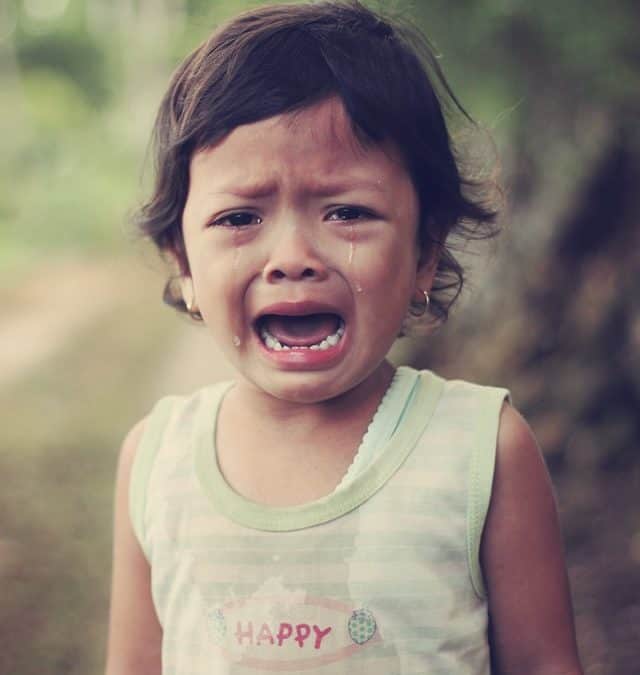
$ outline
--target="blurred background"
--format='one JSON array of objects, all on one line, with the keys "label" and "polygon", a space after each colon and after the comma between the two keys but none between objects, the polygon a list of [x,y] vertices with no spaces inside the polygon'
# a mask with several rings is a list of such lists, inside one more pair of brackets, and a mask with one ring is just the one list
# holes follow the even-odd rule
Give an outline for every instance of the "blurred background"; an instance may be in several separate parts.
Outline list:
[{"label": "blurred background", "polygon": [[[144,160],[154,112],[174,66],[218,22],[255,3],[231,0],[0,0],[0,400],[0,671],[1,675],[90,674],[102,672],[108,611],[112,493],[118,446],[127,429],[165,392],[180,393],[229,374],[202,330],[164,308],[160,300],[165,272],[155,253],[131,232],[127,216],[144,197],[152,176]],[[446,327],[427,339],[400,342],[395,359],[435,368],[444,375],[509,386],[541,442],[556,485],[565,539],[582,657],[587,675],[629,675],[637,671],[640,639],[640,187],[640,5],[634,0],[538,0],[434,0],[409,2],[384,3],[413,17],[425,30],[441,55],[441,64],[461,102],[490,133],[470,148],[484,148],[489,164],[498,156],[507,201],[501,242],[463,252],[474,274],[461,302]]]}]

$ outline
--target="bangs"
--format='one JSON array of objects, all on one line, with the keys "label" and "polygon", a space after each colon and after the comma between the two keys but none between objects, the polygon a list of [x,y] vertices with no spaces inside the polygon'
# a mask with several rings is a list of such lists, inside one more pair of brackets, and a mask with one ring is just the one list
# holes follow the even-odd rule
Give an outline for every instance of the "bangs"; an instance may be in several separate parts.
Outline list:
[{"label": "bangs", "polygon": [[[241,22],[223,29],[202,67],[193,69],[190,79],[202,81],[203,87],[185,89],[180,142],[189,142],[193,150],[210,145],[237,126],[307,107],[335,95],[341,99],[354,126],[354,131],[362,143],[391,139],[404,148],[418,126],[435,129],[439,107],[430,83],[418,61],[395,35],[364,30],[362,26],[345,20],[337,29],[336,18],[302,22],[293,27],[287,14],[279,15],[276,8],[268,8],[275,12],[269,31],[253,33]],[[224,68],[211,68],[214,62],[224,63]],[[233,55],[227,56],[224,52],[233,45]],[[421,80],[416,92],[416,76]],[[415,115],[422,111],[422,120]]]}]

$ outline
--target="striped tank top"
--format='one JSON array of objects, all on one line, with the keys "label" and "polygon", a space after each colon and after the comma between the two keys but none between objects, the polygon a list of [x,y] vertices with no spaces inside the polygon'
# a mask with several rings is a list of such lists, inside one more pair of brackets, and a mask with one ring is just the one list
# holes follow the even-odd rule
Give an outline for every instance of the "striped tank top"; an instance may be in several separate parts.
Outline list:
[{"label": "striped tank top", "polygon": [[217,412],[229,383],[207,387],[190,396],[162,398],[151,413],[134,462],[129,493],[133,528],[151,567],[152,597],[163,630],[162,675],[251,675],[274,672],[344,675],[485,675],[490,674],[487,606],[479,559],[480,542],[491,493],[499,415],[507,390],[442,379],[428,371],[421,371],[405,405],[398,426],[362,470],[339,489],[321,499],[295,507],[267,507],[244,499],[227,485],[217,465],[214,440]]}]

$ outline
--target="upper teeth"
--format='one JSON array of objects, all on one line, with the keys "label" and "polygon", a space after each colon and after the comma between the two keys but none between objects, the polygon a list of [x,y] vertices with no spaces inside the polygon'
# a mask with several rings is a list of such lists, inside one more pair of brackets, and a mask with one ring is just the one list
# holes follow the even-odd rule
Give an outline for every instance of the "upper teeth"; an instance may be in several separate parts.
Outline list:
[{"label": "upper teeth", "polygon": [[340,321],[340,325],[334,333],[329,335],[320,342],[309,345],[290,346],[281,342],[264,328],[261,331],[261,336],[267,348],[276,351],[294,349],[300,349],[325,350],[332,346],[337,345],[344,333],[344,324]]}]

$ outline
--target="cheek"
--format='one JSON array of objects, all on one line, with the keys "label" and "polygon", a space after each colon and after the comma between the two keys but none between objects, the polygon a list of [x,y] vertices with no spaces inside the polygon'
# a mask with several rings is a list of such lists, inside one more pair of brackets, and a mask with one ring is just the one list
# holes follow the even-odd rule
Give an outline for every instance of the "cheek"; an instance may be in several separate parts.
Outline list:
[{"label": "cheek", "polygon": [[207,321],[208,315],[215,314],[219,316],[226,308],[233,293],[233,276],[230,271],[229,265],[225,265],[223,259],[216,257],[199,254],[190,258],[191,275],[197,300]]},{"label": "cheek", "polygon": [[409,305],[415,283],[415,274],[411,273],[414,264],[412,260],[406,259],[401,263],[398,258],[379,258],[371,260],[369,265],[365,268],[359,281],[362,292],[356,294],[355,300],[359,315],[370,335],[377,335],[381,341],[380,345],[386,350],[391,346],[385,340],[394,340],[401,331],[409,309]]},{"label": "cheek", "polygon": [[194,248],[195,255],[190,256],[191,272],[197,301],[205,323],[216,339],[227,340],[231,335],[236,336],[243,340],[247,328],[246,323],[247,293],[256,275],[256,260],[252,252],[240,246],[212,246],[210,242],[203,242],[199,248]]},{"label": "cheek", "polygon": [[370,290],[379,293],[385,293],[384,299],[388,301],[393,297],[397,301],[402,301],[405,297],[409,297],[415,284],[417,265],[417,252],[404,244],[402,237],[394,235],[385,242],[380,242],[374,246],[364,246],[355,250],[353,271],[364,291]]}]

